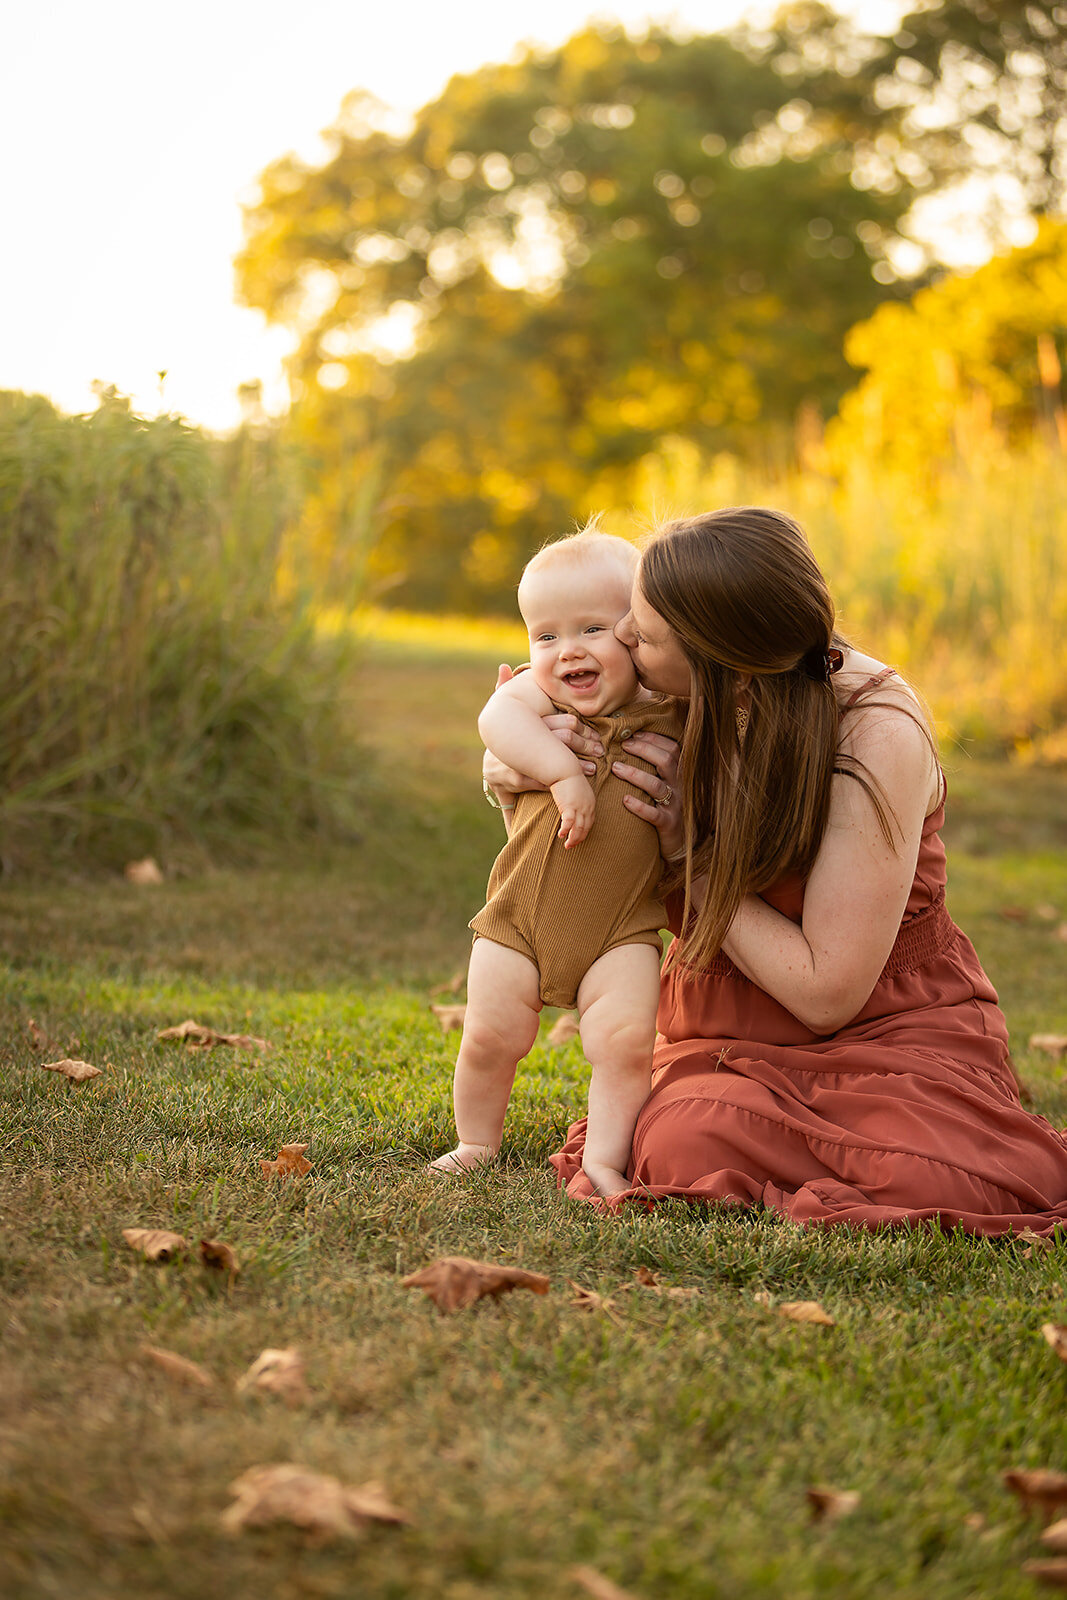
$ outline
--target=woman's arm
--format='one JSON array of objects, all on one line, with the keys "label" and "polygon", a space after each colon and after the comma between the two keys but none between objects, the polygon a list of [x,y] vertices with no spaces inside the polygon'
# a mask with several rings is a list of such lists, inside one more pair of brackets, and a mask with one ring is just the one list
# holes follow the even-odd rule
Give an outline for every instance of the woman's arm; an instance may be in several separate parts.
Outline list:
[{"label": "woman's arm", "polygon": [[854,716],[843,749],[859,759],[882,792],[894,836],[892,845],[885,840],[873,804],[858,781],[842,774],[834,778],[828,826],[806,887],[802,923],[799,927],[754,895],[744,898],[722,947],[736,966],[816,1034],[827,1035],[846,1025],[867,1002],[895,941],[913,881],[921,834],[938,768],[928,737],[910,716],[889,707],[873,707]]}]

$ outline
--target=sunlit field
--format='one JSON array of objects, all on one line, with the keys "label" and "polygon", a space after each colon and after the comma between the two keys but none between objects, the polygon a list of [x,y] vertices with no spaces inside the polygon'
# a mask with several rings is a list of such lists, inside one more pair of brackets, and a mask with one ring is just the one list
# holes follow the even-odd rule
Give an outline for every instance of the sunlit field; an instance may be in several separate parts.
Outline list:
[{"label": "sunlit field", "polygon": [[[585,1099],[580,1046],[548,1044],[550,1018],[518,1080],[500,1165],[461,1184],[430,1180],[424,1163],[447,1143],[454,1034],[443,1035],[428,1006],[461,970],[500,822],[481,797],[474,715],[517,639],[513,626],[474,628],[391,615],[364,619],[359,728],[368,768],[361,841],[288,852],[257,868],[220,865],[143,889],[120,879],[11,881],[0,894],[1,1144],[7,1156],[0,1267],[5,1303],[0,1396],[0,1584],[6,1596],[260,1596],[582,1597],[595,1577],[638,1599],[724,1595],[1029,1599],[1040,1530],[1002,1483],[1005,1470],[1061,1465],[1065,1369],[1039,1332],[1067,1318],[1060,1250],[931,1234],[807,1233],[762,1215],[674,1205],[608,1222],[556,1196],[546,1158]],[[1067,1120],[1063,1065],[1026,1043],[1032,1033],[1062,1032],[1067,913],[1067,780],[955,755],[950,760],[951,903],[1000,988],[1034,1109]],[[280,1527],[225,1532],[232,1481],[254,1466],[287,1461],[355,1486],[376,1482],[409,1522],[328,1540]],[[401,1280],[436,1257],[458,1254],[547,1274],[548,1294],[514,1293],[447,1316]],[[236,1384],[263,1350],[296,1349],[305,1381],[287,1398]],[[185,1018],[268,1041],[270,1048],[191,1050],[157,1035]],[[191,1256],[151,1265],[123,1243],[124,1229],[171,1229],[190,1241]],[[265,1180],[259,1165],[287,1142],[307,1143],[311,1172],[291,1182]],[[860,1496],[849,1515],[816,1523],[806,1491],[824,1486]],[[67,1054],[100,1065],[101,1076],[77,1088],[40,1066]],[[236,1278],[199,1265],[199,1238],[229,1243],[241,1266]],[[147,1344],[199,1364],[209,1386],[170,1376],[144,1351]],[[778,1306],[817,1300],[834,1325],[791,1323]]]}]

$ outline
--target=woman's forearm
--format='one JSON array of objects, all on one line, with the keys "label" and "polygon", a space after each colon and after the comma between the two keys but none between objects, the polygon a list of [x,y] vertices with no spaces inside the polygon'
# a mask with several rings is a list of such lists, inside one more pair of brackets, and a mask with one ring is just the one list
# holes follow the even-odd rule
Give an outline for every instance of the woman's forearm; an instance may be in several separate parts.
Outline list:
[{"label": "woman's forearm", "polygon": [[723,951],[743,973],[816,1034],[822,1036],[835,1032],[855,1016],[867,999],[874,982],[865,987],[865,978],[842,978],[838,965],[813,949],[802,928],[772,908],[758,896],[748,895],[742,902],[723,943]]}]

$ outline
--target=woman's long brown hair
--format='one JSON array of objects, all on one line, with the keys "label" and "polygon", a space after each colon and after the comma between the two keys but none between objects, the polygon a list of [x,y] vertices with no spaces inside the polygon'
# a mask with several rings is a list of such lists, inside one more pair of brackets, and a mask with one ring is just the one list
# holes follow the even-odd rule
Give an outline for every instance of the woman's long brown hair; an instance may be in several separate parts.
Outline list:
[{"label": "woman's long brown hair", "polygon": [[[642,595],[671,628],[690,666],[692,688],[680,759],[687,847],[683,863],[673,874],[673,887],[685,886],[684,933],[679,952],[686,962],[702,966],[718,951],[744,894],[761,892],[790,873],[805,874],[812,868],[826,827],[835,771],[856,778],[870,797],[886,840],[892,843],[894,819],[877,784],[857,760],[838,752],[840,706],[830,674],[818,670],[822,654],[846,644],[835,632],[835,611],[830,592],[799,524],[782,512],[756,507],[736,507],[669,524],[644,547],[638,581]],[[748,725],[742,740],[737,731],[738,674],[751,675]],[[690,920],[693,880],[706,873],[707,891],[701,910]]]}]

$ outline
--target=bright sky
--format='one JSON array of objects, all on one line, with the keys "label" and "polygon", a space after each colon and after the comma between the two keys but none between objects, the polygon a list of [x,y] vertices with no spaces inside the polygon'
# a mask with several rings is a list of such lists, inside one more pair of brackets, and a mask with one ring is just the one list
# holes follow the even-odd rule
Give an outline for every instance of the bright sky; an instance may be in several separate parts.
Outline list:
[{"label": "bright sky", "polygon": [[[529,8],[499,0],[185,0],[179,7],[155,0],[37,0],[8,8],[0,29],[0,146],[5,152],[4,195],[7,224],[0,259],[0,387],[45,393],[67,411],[93,408],[92,380],[114,383],[145,412],[160,408],[157,371],[167,369],[164,406],[210,428],[227,428],[239,419],[235,388],[251,378],[264,381],[269,409],[284,408],[283,362],[288,336],[233,300],[232,259],[241,242],[240,200],[266,165],[290,149],[314,158],[318,132],[331,122],[346,91],[361,86],[402,111],[430,101],[452,74],[511,57],[522,41],[558,45],[592,16],[614,15],[632,30],[652,19],[678,22],[693,32],[715,31],[754,7],[743,0],[563,0],[541,0]],[[851,0],[846,8],[877,26],[899,12],[893,0]]]}]

